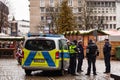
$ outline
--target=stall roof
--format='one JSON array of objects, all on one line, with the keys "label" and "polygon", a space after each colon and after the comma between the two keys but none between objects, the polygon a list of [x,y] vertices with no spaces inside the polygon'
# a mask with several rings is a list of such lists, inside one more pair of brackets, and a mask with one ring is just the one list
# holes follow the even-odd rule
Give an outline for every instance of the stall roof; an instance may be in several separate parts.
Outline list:
[{"label": "stall roof", "polygon": [[3,36],[5,37],[0,37],[0,41],[19,41],[24,40],[24,37],[20,37],[8,36]]},{"label": "stall roof", "polygon": [[10,36],[4,33],[0,33],[0,37],[1,37]]},{"label": "stall roof", "polygon": [[111,36],[120,36],[120,31],[116,30],[106,30],[108,31],[103,31],[105,32]]},{"label": "stall roof", "polygon": [[[85,31],[87,30],[74,31],[68,31],[63,34],[66,35],[93,35],[93,34],[95,31],[95,29],[90,29],[92,30],[89,30]],[[109,34],[101,30],[97,30],[98,35],[109,35]]]}]

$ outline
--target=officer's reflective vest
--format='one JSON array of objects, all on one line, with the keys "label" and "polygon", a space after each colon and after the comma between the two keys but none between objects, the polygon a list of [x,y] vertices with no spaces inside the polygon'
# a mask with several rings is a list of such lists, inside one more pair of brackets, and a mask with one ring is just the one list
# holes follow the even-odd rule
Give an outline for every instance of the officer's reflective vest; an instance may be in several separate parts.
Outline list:
[{"label": "officer's reflective vest", "polygon": [[75,51],[76,45],[71,45],[70,44],[69,49],[70,54],[75,54],[77,52]]}]

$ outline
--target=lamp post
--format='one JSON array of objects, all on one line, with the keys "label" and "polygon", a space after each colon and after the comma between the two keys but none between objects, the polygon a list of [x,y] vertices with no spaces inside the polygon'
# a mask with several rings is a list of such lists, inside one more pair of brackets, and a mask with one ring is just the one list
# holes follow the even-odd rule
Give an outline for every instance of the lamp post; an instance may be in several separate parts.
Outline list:
[{"label": "lamp post", "polygon": [[95,30],[93,32],[94,37],[95,35],[96,43],[98,40],[98,35],[97,30],[98,32],[98,28],[99,27],[95,26]]},{"label": "lamp post", "polygon": [[47,20],[48,25],[49,29],[49,35],[50,33],[50,27],[51,21],[51,17],[48,17]]}]

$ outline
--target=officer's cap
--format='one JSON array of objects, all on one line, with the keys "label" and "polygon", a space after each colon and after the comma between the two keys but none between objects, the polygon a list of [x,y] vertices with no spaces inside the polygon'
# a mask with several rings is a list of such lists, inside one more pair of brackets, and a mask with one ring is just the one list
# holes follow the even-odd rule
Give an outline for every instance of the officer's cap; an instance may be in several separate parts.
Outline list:
[{"label": "officer's cap", "polygon": [[93,43],[92,38],[91,40],[90,38],[89,43]]},{"label": "officer's cap", "polygon": [[109,41],[109,39],[105,39],[105,41]]},{"label": "officer's cap", "polygon": [[73,40],[74,44],[77,44],[77,40]]}]

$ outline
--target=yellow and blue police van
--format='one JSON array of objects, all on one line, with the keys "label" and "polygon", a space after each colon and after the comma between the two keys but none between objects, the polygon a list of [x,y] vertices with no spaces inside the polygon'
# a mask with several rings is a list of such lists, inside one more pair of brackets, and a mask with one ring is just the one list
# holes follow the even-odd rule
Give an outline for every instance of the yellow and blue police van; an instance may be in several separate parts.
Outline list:
[{"label": "yellow and blue police van", "polygon": [[44,71],[49,70],[60,71],[58,72],[62,75],[64,75],[64,71],[68,69],[69,65],[69,58],[70,58],[68,50],[67,42],[66,38],[60,35],[57,35],[50,34],[46,35],[38,36],[29,37],[26,39],[25,40],[23,45],[22,54],[23,55],[22,58],[22,64],[21,64],[23,69],[25,70],[26,75],[30,75],[32,71],[38,70],[42,70]]}]

